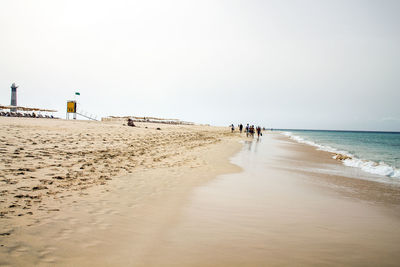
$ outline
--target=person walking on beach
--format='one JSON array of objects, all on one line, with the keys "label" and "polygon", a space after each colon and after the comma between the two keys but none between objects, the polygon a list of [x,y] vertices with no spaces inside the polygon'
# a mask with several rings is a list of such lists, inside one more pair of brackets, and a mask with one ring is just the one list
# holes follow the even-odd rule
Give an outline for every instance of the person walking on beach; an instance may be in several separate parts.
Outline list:
[{"label": "person walking on beach", "polygon": [[262,136],[261,131],[261,127],[259,126],[258,125],[256,129],[258,138],[260,137],[261,134]]},{"label": "person walking on beach", "polygon": [[233,133],[235,129],[234,124],[232,124],[231,127],[231,132]]},{"label": "person walking on beach", "polygon": [[254,138],[255,128],[254,130],[254,125],[251,125],[250,128],[249,133],[250,131],[250,135]]},{"label": "person walking on beach", "polygon": [[242,133],[243,127],[243,125],[241,123],[239,126],[240,133]]},{"label": "person walking on beach", "polygon": [[246,137],[248,137],[249,133],[249,124],[247,124],[245,130],[246,128]]}]

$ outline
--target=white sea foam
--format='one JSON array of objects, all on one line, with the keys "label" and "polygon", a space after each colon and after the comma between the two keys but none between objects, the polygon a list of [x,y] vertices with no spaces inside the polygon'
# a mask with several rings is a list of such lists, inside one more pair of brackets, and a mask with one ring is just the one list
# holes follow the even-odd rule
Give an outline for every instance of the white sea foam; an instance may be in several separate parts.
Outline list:
[{"label": "white sea foam", "polygon": [[[378,163],[368,160],[358,158],[346,151],[338,150],[329,146],[321,145],[311,141],[306,140],[299,136],[294,135],[292,132],[283,132],[283,134],[296,141],[300,143],[308,144],[317,148],[317,150],[321,150],[333,153],[344,155],[350,157],[350,158],[342,161],[344,165],[351,167],[359,168],[366,172],[378,175],[390,177],[395,178],[400,178],[400,170],[393,167],[383,162]],[[336,158],[336,154],[335,156],[332,158]]]}]

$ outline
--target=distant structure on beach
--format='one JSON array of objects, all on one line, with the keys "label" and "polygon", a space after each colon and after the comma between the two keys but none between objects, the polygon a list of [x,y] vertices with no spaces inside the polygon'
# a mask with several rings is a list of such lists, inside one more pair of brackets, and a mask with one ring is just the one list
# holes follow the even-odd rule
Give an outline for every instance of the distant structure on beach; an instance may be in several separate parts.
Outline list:
[{"label": "distant structure on beach", "polygon": [[128,116],[120,117],[114,116],[111,116],[103,118],[102,117],[101,121],[127,121],[125,120],[130,119],[134,122],[156,123],[170,124],[185,125],[195,125],[193,124],[195,123],[191,122],[182,121],[178,119],[166,119],[151,117],[144,117]]},{"label": "distant structure on beach", "polygon": [[[51,113],[58,112],[55,110],[40,108],[35,108],[29,107],[17,106],[17,90],[18,86],[14,83],[12,83],[11,88],[11,102],[9,106],[7,105],[1,105],[0,103],[0,116],[3,117],[14,117],[37,118],[56,118],[52,115],[50,115],[46,113]],[[41,114],[41,112],[45,112],[45,114]]]},{"label": "distant structure on beach", "polygon": [[76,120],[77,109],[77,105],[76,101],[69,100],[71,101],[67,101],[67,110],[66,117],[67,121],[69,118],[69,114],[72,113],[73,115],[73,119]]},{"label": "distant structure on beach", "polygon": [[[11,104],[9,105],[13,106],[17,106],[17,91],[18,85],[17,87],[15,83],[14,82],[11,86]],[[16,108],[12,108],[11,111],[12,112],[16,112]]]}]

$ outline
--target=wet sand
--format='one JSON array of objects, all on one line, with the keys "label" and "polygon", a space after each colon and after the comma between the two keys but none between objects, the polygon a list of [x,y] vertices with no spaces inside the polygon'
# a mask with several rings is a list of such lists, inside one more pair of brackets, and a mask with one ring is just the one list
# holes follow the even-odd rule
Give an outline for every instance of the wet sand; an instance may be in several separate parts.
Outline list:
[{"label": "wet sand", "polygon": [[[275,133],[265,133],[259,142],[243,137],[244,145],[238,143],[239,139],[210,129],[192,129],[194,135],[201,130],[214,137],[217,141],[189,148],[191,141],[186,139],[188,145],[180,149],[181,153],[173,162],[184,162],[180,164],[154,164],[150,167],[132,168],[131,173],[114,176],[103,185],[95,184],[74,195],[51,202],[59,211],[42,213],[29,227],[10,225],[10,235],[0,237],[0,264],[18,266],[225,266],[318,265],[397,266],[400,261],[400,200],[398,187],[354,178],[353,170],[332,159],[330,154],[292,141]],[[344,170],[349,172],[349,177],[336,175]],[[235,154],[231,164],[228,159]],[[173,145],[166,152],[175,150]],[[178,148],[182,141],[174,143]]]},{"label": "wet sand", "polygon": [[[354,170],[339,164],[330,154],[305,145],[298,144],[276,134],[265,134],[261,141],[246,142],[245,149],[234,158],[233,162],[243,168],[243,172],[235,174],[223,175],[195,190],[189,203],[185,207],[180,220],[159,243],[147,264],[155,266],[170,263],[179,266],[285,266],[398,266],[400,262],[400,200],[398,187],[354,178]],[[347,171],[350,177],[333,175],[343,168]]]}]

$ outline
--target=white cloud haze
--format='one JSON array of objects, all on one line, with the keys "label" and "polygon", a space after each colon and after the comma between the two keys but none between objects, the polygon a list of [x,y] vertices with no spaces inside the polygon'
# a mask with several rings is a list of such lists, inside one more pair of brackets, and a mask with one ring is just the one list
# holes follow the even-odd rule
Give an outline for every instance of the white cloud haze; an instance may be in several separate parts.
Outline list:
[{"label": "white cloud haze", "polygon": [[18,104],[33,107],[54,108],[60,111],[59,116],[65,116],[66,100],[72,98],[75,91],[82,93],[79,99],[83,109],[100,116],[113,115],[126,115],[155,116],[222,125],[252,122],[268,127],[288,128],[387,130],[399,130],[400,68],[400,1],[176,1],[74,1],[34,1],[6,0],[0,2],[0,104],[10,104],[10,83],[15,82],[20,86],[18,90]]}]

